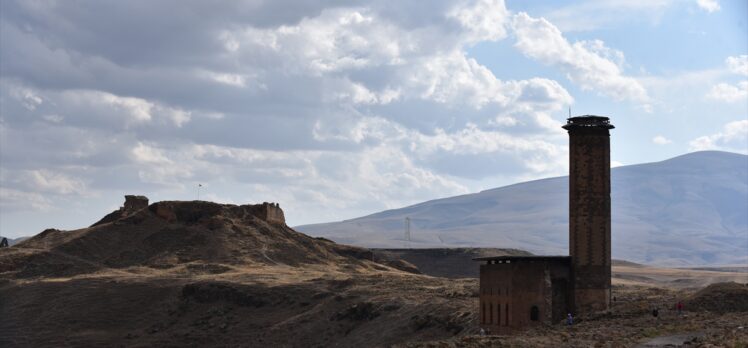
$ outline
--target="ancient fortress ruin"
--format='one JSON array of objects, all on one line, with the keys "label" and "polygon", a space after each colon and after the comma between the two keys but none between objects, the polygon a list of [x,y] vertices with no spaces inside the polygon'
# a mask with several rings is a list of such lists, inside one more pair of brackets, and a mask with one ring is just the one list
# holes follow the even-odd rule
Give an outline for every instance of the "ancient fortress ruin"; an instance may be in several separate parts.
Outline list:
[{"label": "ancient fortress ruin", "polygon": [[144,209],[148,209],[152,213],[164,220],[171,222],[181,221],[185,222],[195,222],[206,219],[216,214],[220,211],[222,206],[229,206],[240,215],[249,216],[253,216],[269,223],[281,224],[285,225],[285,218],[284,213],[278,203],[263,202],[262,204],[246,205],[234,206],[236,205],[224,205],[216,203],[201,201],[182,202],[178,201],[165,201],[154,203],[149,205],[149,200],[147,197],[138,195],[126,195],[124,205],[106,216],[91,226],[91,227],[113,222],[128,216],[135,214]]},{"label": "ancient fortress ruin", "polygon": [[480,267],[480,289],[479,318],[481,327],[493,333],[505,333],[528,326],[563,320],[569,313],[576,315],[605,310],[610,307],[611,268],[610,129],[614,128],[607,117],[587,115],[569,118],[563,128],[568,131],[570,142],[569,205],[569,256],[507,256],[479,258],[474,260],[485,261]]}]

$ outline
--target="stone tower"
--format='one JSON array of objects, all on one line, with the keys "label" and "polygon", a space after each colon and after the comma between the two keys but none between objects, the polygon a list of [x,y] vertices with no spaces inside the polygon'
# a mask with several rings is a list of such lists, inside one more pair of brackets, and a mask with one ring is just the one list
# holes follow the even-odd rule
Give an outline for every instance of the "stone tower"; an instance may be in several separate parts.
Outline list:
[{"label": "stone tower", "polygon": [[569,132],[570,173],[569,178],[569,252],[571,259],[571,270],[573,279],[574,307],[577,313],[588,313],[592,311],[605,310],[609,308],[611,283],[611,221],[610,140],[609,130],[613,128],[608,117],[587,115],[569,118],[567,124],[562,127]]}]

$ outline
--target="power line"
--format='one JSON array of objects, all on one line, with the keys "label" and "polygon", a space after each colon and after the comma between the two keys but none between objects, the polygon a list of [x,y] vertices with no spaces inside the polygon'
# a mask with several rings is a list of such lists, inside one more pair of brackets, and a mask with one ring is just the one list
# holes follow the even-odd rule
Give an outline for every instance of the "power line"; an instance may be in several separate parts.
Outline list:
[{"label": "power line", "polygon": [[404,238],[405,242],[405,248],[410,248],[411,236],[411,229],[410,231],[411,225],[411,221],[409,217],[405,217],[405,234]]}]

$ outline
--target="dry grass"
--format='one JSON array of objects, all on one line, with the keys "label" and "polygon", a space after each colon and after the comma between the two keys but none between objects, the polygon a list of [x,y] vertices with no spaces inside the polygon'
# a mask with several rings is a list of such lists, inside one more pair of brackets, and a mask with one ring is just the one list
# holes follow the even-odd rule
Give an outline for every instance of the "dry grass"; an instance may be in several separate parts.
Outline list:
[{"label": "dry grass", "polygon": [[[686,332],[704,332],[698,343],[741,347],[748,339],[747,333],[738,326],[748,327],[748,312],[720,314],[711,312],[689,312],[680,318],[670,309],[675,302],[694,293],[694,288],[715,281],[745,281],[746,273],[667,269],[622,265],[614,267],[614,294],[617,300],[611,312],[580,318],[576,326],[550,325],[534,328],[510,337],[477,337],[477,278],[449,279],[409,273],[372,261],[369,250],[343,246],[302,235],[285,226],[269,224],[243,213],[241,208],[216,205],[209,214],[193,214],[191,205],[170,204],[184,215],[201,217],[187,221],[163,221],[146,210],[113,222],[70,232],[50,230],[17,246],[0,250],[0,347],[155,347],[213,346],[218,347],[356,347],[405,346],[454,347],[579,347],[598,346],[629,347],[657,336]],[[648,314],[653,305],[663,309],[659,324]]]}]

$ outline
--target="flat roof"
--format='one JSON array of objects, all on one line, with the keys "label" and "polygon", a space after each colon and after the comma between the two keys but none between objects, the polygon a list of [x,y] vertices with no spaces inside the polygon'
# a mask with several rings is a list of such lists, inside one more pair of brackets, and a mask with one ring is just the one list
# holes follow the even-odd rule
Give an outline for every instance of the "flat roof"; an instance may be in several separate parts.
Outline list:
[{"label": "flat roof", "polygon": [[571,256],[494,256],[490,257],[473,258],[472,261],[542,261],[546,260],[550,261],[569,260],[571,259]]}]

